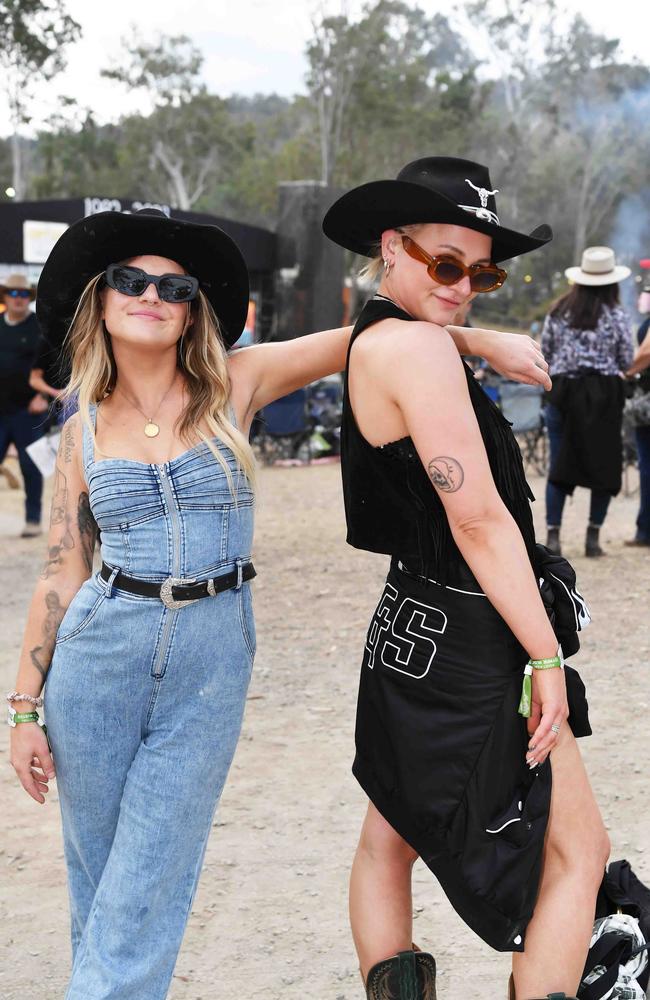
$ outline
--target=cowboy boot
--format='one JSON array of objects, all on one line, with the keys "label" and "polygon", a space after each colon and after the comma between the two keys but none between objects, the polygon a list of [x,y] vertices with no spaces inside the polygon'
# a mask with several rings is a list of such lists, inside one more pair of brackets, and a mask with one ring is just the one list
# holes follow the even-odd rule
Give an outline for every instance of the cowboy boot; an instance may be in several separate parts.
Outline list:
[{"label": "cowboy boot", "polygon": [[599,557],[605,554],[599,544],[599,526],[588,525],[587,529],[585,547],[585,555],[588,557]]},{"label": "cowboy boot", "polygon": [[368,975],[366,985],[367,1000],[437,1000],[435,981],[436,973],[435,961],[432,955],[422,952],[404,951],[389,959],[383,960],[372,967]]},{"label": "cowboy boot", "polygon": [[560,541],[560,530],[559,526],[554,527],[550,525],[547,529],[547,535],[546,546],[553,555],[562,556]]}]

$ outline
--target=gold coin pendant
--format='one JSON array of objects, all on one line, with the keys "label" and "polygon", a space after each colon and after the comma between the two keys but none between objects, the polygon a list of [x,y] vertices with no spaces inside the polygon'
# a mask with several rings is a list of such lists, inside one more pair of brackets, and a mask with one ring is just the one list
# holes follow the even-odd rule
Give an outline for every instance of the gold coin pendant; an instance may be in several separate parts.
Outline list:
[{"label": "gold coin pendant", "polygon": [[151,438],[155,437],[159,434],[160,430],[159,426],[152,421],[148,421],[144,427],[144,431],[145,435]]}]

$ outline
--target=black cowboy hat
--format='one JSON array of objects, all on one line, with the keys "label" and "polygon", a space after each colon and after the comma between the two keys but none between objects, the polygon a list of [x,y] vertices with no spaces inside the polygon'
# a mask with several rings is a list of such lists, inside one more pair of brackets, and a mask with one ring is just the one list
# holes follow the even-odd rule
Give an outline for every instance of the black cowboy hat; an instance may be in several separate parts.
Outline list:
[{"label": "black cowboy hat", "polygon": [[156,209],[143,209],[135,213],[105,212],[90,216],[75,223],[63,233],[49,254],[38,283],[36,310],[43,332],[54,347],[62,344],[84,288],[90,279],[106,270],[108,265],[141,255],[155,255],[173,260],[198,279],[200,287],[210,302],[220,322],[226,348],[235,343],[242,333],[249,304],[248,272],[240,250],[231,238],[218,227],[172,219]]},{"label": "black cowboy hat", "polygon": [[364,184],[347,192],[330,207],[323,221],[323,231],[334,242],[361,255],[372,256],[384,230],[411,224],[434,223],[454,224],[492,236],[492,260],[497,263],[541,247],[552,239],[552,229],[547,225],[542,225],[527,235],[503,227],[497,217],[495,195],[487,168],[473,161],[449,157],[426,157],[412,162],[403,167],[395,180],[380,180]]}]

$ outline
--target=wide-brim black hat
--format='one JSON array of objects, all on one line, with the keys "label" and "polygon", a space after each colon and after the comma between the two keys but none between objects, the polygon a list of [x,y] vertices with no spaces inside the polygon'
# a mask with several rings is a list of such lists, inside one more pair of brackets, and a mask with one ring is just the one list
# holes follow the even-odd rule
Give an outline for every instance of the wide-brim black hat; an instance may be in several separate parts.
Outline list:
[{"label": "wide-brim black hat", "polygon": [[36,309],[43,333],[55,347],[62,344],[82,293],[89,280],[106,269],[108,265],[141,255],[155,255],[175,261],[196,278],[218,317],[226,347],[233,345],[243,332],[249,303],[249,282],[247,268],[240,250],[232,239],[219,227],[172,219],[156,209],[144,209],[135,213],[105,212],[87,217],[70,226],[59,239],[48,256],[38,283]]},{"label": "wide-brim black hat", "polygon": [[492,261],[497,263],[540,248],[552,239],[552,229],[547,225],[541,225],[528,235],[503,227],[497,214],[495,196],[487,167],[472,161],[449,157],[427,157],[409,163],[400,171],[395,180],[380,180],[367,183],[348,191],[330,207],[323,221],[323,231],[335,243],[364,256],[372,256],[384,230],[412,224],[443,223],[465,227],[492,236]]}]

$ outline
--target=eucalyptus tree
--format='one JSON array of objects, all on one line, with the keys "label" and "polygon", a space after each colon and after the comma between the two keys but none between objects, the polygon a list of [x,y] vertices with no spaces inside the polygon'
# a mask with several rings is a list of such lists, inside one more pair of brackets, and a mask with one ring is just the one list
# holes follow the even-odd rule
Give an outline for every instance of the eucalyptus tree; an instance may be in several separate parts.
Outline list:
[{"label": "eucalyptus tree", "polygon": [[7,96],[12,130],[11,140],[12,158],[12,185],[17,199],[24,198],[26,186],[21,129],[30,123],[32,102],[39,87],[53,79],[65,66],[66,49],[81,35],[80,25],[67,14],[63,0],[0,0],[0,68],[2,72],[2,85]]}]

